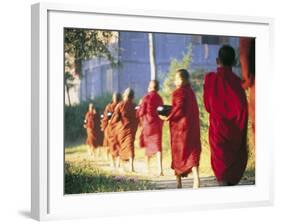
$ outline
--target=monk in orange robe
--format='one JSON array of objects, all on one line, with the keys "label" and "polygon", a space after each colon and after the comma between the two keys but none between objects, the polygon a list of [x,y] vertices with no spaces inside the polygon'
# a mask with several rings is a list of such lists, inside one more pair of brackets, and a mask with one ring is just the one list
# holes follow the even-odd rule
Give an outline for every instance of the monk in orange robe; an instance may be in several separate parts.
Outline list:
[{"label": "monk in orange robe", "polygon": [[235,51],[231,46],[225,45],[219,49],[217,62],[218,66],[217,71],[206,74],[204,84],[204,102],[207,112],[209,112],[209,140],[211,152],[211,165],[217,180],[219,184],[224,186],[237,184],[240,180],[246,168],[247,162],[247,129],[248,115],[246,94],[242,86],[242,80],[232,71],[232,67],[235,61]]},{"label": "monk in orange robe", "polygon": [[103,117],[101,125],[101,128],[104,133],[104,137],[103,146],[107,148],[107,157],[108,159],[110,153],[111,155],[111,166],[116,166],[115,160],[118,155],[118,144],[116,143],[117,139],[115,132],[115,126],[111,124],[109,124],[116,106],[121,100],[121,94],[119,93],[114,93],[112,97],[112,102],[107,105],[104,111]]},{"label": "monk in orange robe", "polygon": [[145,148],[146,161],[146,165],[147,173],[150,174],[150,159],[153,155],[157,154],[158,169],[158,173],[161,177],[163,175],[162,162],[162,137],[163,121],[159,117],[157,113],[157,107],[162,106],[163,104],[163,100],[157,92],[158,88],[158,82],[155,80],[151,80],[148,87],[148,91],[147,95],[143,97],[142,102],[139,109],[137,113],[138,117],[141,119],[142,123],[142,135],[141,135],[144,148]]},{"label": "monk in orange robe", "polygon": [[181,178],[187,176],[191,171],[193,174],[193,188],[199,188],[200,185],[198,168],[200,159],[201,149],[200,132],[199,111],[195,95],[191,87],[189,80],[189,74],[187,70],[183,69],[178,69],[175,75],[175,82],[176,90],[172,94],[172,109],[168,117],[159,116],[164,120],[169,121],[170,125],[171,146],[172,156],[172,161],[171,168],[175,170],[175,174],[177,179],[177,187],[180,188],[182,187]]},{"label": "monk in orange robe", "polygon": [[249,92],[248,107],[250,119],[251,119],[253,132],[255,138],[255,38],[240,37],[240,60],[242,76],[243,87],[246,91],[248,88]]},{"label": "monk in orange robe", "polygon": [[134,91],[128,87],[123,94],[123,101],[119,103],[116,107],[114,111],[113,116],[110,122],[112,125],[116,125],[116,130],[118,142],[120,146],[119,151],[119,155],[120,161],[129,161],[130,171],[134,173],[134,146],[135,136],[137,129],[138,123],[137,125],[137,120],[135,108],[136,105],[133,103],[134,95]]},{"label": "monk in orange robe", "polygon": [[89,148],[88,149],[91,156],[93,155],[96,156],[95,153],[96,150],[95,150],[99,145],[99,136],[96,130],[97,128],[97,122],[96,124],[97,115],[96,111],[94,108],[92,103],[90,103],[88,108],[88,112],[86,113],[84,123],[84,127],[86,130],[87,135],[86,142]]}]

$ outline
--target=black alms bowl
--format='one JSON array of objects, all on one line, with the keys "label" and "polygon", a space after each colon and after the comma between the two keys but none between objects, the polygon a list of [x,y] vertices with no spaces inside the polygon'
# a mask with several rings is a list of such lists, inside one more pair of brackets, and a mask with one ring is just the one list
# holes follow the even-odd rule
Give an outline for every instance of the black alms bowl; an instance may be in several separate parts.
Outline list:
[{"label": "black alms bowl", "polygon": [[157,107],[157,111],[158,115],[166,116],[170,116],[169,115],[172,109],[172,106],[170,105],[164,105]]}]

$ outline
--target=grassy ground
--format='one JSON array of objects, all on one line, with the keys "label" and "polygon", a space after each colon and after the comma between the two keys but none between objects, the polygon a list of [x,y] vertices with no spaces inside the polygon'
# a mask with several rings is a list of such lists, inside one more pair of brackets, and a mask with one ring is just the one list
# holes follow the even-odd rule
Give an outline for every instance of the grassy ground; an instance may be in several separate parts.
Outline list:
[{"label": "grassy ground", "polygon": [[[109,162],[105,160],[106,150],[105,148],[101,148],[101,155],[98,160],[91,158],[88,154],[87,145],[77,143],[69,145],[65,148],[65,193],[69,194],[107,192],[134,191],[141,190],[149,190],[156,189],[156,188],[152,181],[175,180],[173,169],[170,169],[171,160],[168,125],[165,123],[163,134],[163,163],[164,177],[160,177],[156,176],[157,167],[156,164],[156,158],[152,158],[151,165],[152,175],[148,176],[145,171],[144,150],[138,147],[138,136],[136,139],[135,146],[135,161],[136,173],[131,174],[122,170],[114,170],[109,167]],[[202,150],[199,169],[200,173],[200,177],[210,177],[214,176],[210,163],[210,151],[208,141],[202,135]],[[246,170],[243,177],[244,180],[254,180],[255,176],[255,160],[253,152],[253,146],[251,129],[249,128],[248,144],[249,146],[249,158]],[[187,178],[192,178],[192,174],[191,176]]]},{"label": "grassy ground", "polygon": [[143,180],[132,177],[128,178],[123,176],[111,174],[93,165],[88,161],[85,160],[81,163],[75,163],[65,162],[65,194],[91,193],[111,192],[128,191],[146,190],[153,189],[153,185],[147,180]]}]

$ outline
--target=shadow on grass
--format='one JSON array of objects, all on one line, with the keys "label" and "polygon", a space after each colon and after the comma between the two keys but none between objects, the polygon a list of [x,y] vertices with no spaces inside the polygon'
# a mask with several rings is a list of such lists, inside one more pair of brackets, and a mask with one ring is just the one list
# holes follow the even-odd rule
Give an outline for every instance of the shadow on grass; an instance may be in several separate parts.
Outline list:
[{"label": "shadow on grass", "polygon": [[71,142],[69,141],[65,141],[64,144],[65,148],[71,148],[78,147],[84,144],[85,144],[86,138],[84,139],[79,139]]}]

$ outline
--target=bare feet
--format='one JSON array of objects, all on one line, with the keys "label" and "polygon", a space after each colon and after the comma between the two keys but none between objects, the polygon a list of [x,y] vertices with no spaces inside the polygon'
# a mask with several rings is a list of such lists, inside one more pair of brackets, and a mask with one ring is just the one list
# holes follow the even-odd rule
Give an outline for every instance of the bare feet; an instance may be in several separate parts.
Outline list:
[{"label": "bare feet", "polygon": [[198,189],[200,186],[200,180],[196,178],[195,177],[193,184],[193,189]]},{"label": "bare feet", "polygon": [[181,176],[178,175],[176,176],[177,180],[177,188],[182,188]]}]

